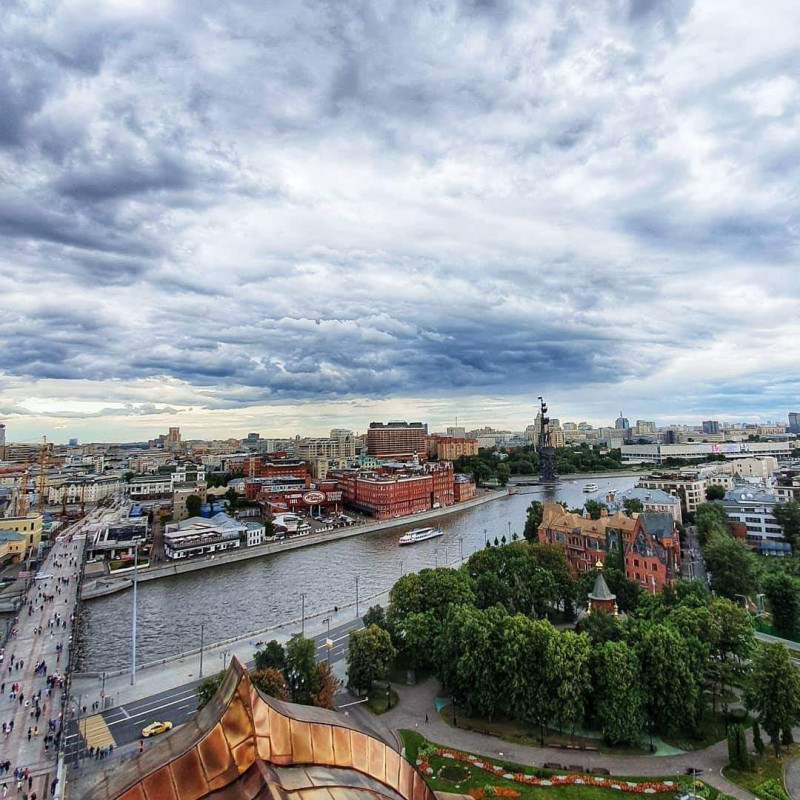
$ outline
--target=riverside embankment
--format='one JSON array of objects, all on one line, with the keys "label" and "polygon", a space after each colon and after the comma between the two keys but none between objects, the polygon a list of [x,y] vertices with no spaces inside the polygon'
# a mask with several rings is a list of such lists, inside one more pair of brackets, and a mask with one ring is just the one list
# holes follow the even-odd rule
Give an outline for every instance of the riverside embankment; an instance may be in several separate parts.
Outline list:
[{"label": "riverside embankment", "polygon": [[[523,534],[527,508],[532,500],[563,501],[573,508],[592,496],[601,499],[609,491],[632,487],[635,477],[614,477],[593,480],[598,484],[597,494],[583,493],[584,479],[545,486],[530,486],[472,507],[457,506],[441,520],[444,536],[400,549],[396,542],[403,528],[380,528],[337,540],[326,539],[312,546],[274,551],[271,555],[143,582],[139,585],[137,654],[139,663],[155,661],[199,647],[202,627],[205,642],[219,642],[301,618],[303,606],[306,618],[354,603],[358,592],[359,600],[388,591],[401,574],[451,563],[484,547],[486,540]],[[120,670],[130,663],[132,592],[120,592],[85,603],[81,644],[82,671]],[[422,524],[421,514],[404,523],[406,529]]]},{"label": "riverside embankment", "polygon": [[[286,539],[231,551],[206,558],[200,558],[145,567],[138,570],[138,582],[158,580],[197,571],[327,543],[375,532],[416,526],[425,521],[440,518],[508,496],[508,489],[497,489],[459,504],[399,518],[371,523],[359,524]],[[131,570],[126,570],[124,576],[103,578],[94,582],[83,592],[83,600],[89,600],[129,589],[132,585]]]}]

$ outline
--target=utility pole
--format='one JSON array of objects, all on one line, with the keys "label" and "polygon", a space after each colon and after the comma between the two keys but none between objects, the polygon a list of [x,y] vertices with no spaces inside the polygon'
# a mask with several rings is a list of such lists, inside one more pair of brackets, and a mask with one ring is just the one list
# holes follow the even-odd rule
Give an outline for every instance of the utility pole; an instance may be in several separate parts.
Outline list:
[{"label": "utility pole", "polygon": [[463,536],[459,536],[458,540],[459,544],[459,558],[462,563],[463,561]]},{"label": "utility pole", "polygon": [[356,600],[356,613],[357,619],[359,616],[359,577],[358,574],[355,578]]},{"label": "utility pole", "polygon": [[138,542],[134,544],[135,550],[135,557],[133,583],[133,599],[132,622],[132,648],[131,671],[131,685],[135,685],[136,661],[137,608],[138,563]]},{"label": "utility pole", "polygon": [[301,634],[304,635],[305,615],[305,602],[306,594],[301,592]]},{"label": "utility pole", "polygon": [[204,644],[204,622],[201,622],[200,653],[199,678],[203,678],[203,658],[204,650],[203,652]]}]

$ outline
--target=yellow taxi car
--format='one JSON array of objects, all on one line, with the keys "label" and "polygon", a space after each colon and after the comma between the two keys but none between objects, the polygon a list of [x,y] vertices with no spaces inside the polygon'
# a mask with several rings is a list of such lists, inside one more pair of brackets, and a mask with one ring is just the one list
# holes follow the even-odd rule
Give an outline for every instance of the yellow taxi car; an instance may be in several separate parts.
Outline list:
[{"label": "yellow taxi car", "polygon": [[142,729],[142,737],[147,738],[151,736],[163,733],[172,729],[173,727],[173,723],[169,721],[164,721],[162,722],[156,721]]}]

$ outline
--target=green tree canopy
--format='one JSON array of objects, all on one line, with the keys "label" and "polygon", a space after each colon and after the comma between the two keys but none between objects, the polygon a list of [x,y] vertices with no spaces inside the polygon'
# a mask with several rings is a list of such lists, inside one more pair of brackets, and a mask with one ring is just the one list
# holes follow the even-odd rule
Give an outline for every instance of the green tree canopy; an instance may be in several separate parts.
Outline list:
[{"label": "green tree canopy", "polygon": [[541,524],[543,516],[543,503],[534,499],[528,507],[526,514],[526,520],[524,530],[524,536],[526,540],[533,542],[538,540],[538,529]]},{"label": "green tree canopy", "polygon": [[600,519],[602,512],[608,510],[608,506],[601,502],[593,499],[589,499],[583,504],[591,519],[596,520]]},{"label": "green tree canopy", "polygon": [[592,649],[592,669],[596,714],[605,740],[611,745],[638,745],[644,719],[642,689],[642,679],[636,654],[626,642],[607,641]]},{"label": "green tree canopy", "polygon": [[373,681],[387,677],[389,665],[396,653],[391,641],[389,632],[372,623],[369,627],[350,631],[347,659],[349,684],[358,689],[368,691],[372,685]]},{"label": "green tree canopy", "polygon": [[422,613],[429,610],[434,611],[438,617],[443,619],[448,605],[474,602],[474,594],[470,577],[465,571],[446,568],[425,569],[417,573],[410,573],[403,576],[395,583],[390,592],[387,618],[389,626],[393,629],[402,625],[403,618],[412,613]]},{"label": "green tree canopy", "polygon": [[286,673],[287,682],[291,691],[293,701],[308,705],[312,703],[312,696],[318,691],[315,653],[316,649],[314,641],[299,633],[293,635],[289,640],[286,646]]},{"label": "green tree canopy", "polygon": [[756,585],[756,557],[745,543],[726,534],[713,535],[703,550],[703,554],[711,577],[711,587],[716,594],[733,600],[739,595],[750,596]]},{"label": "green tree canopy", "polygon": [[784,572],[770,574],[764,578],[762,588],[767,599],[772,616],[773,629],[779,636],[790,637],[796,633],[800,624],[800,581]]},{"label": "green tree canopy", "polygon": [[627,498],[623,500],[623,507],[626,513],[630,516],[635,513],[642,513],[644,510],[644,506],[641,500],[637,498]]},{"label": "green tree canopy", "polygon": [[191,517],[197,516],[200,514],[202,505],[202,499],[199,495],[191,494],[186,499],[186,506],[187,514]]},{"label": "green tree canopy", "polygon": [[745,700],[749,711],[758,713],[758,719],[762,729],[767,733],[773,745],[776,757],[780,757],[780,742],[781,732],[785,729],[789,729],[800,722],[800,674],[793,665],[787,649],[781,644],[760,643],[753,656],[752,668],[745,692]]},{"label": "green tree canopy", "polygon": [[727,490],[722,486],[717,484],[712,484],[707,487],[706,492],[706,499],[710,502],[723,499]]},{"label": "green tree canopy", "polygon": [[792,545],[793,549],[800,543],[800,502],[794,501],[781,504],[776,504],[773,510],[773,515],[782,528],[784,539]]},{"label": "green tree canopy", "polygon": [[274,669],[280,672],[285,672],[287,664],[286,653],[283,646],[276,640],[273,639],[257,649],[254,655],[254,664],[256,670]]},{"label": "green tree canopy", "polygon": [[214,696],[222,683],[225,672],[220,672],[215,675],[208,677],[199,684],[196,689],[196,693],[198,700],[198,710],[203,709]]},{"label": "green tree canopy", "polygon": [[362,618],[362,620],[364,627],[368,627],[373,624],[374,624],[381,628],[387,629],[387,624],[386,613],[383,607],[379,603],[369,608]]},{"label": "green tree canopy", "polygon": [[695,513],[695,520],[697,528],[698,540],[702,547],[706,544],[714,533],[727,533],[727,518],[721,504],[707,502],[699,505]]}]

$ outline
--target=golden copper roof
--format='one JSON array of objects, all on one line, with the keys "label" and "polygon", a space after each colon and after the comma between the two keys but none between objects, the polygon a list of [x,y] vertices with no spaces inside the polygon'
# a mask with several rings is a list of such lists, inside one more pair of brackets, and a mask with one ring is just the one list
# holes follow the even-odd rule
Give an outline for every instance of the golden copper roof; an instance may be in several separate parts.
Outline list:
[{"label": "golden copper roof", "polygon": [[380,800],[434,800],[434,794],[416,770],[391,747],[359,729],[350,719],[331,711],[287,703],[263,696],[252,686],[246,669],[234,658],[214,699],[188,723],[133,760],[116,766],[88,795],[89,800],[261,800]]}]

